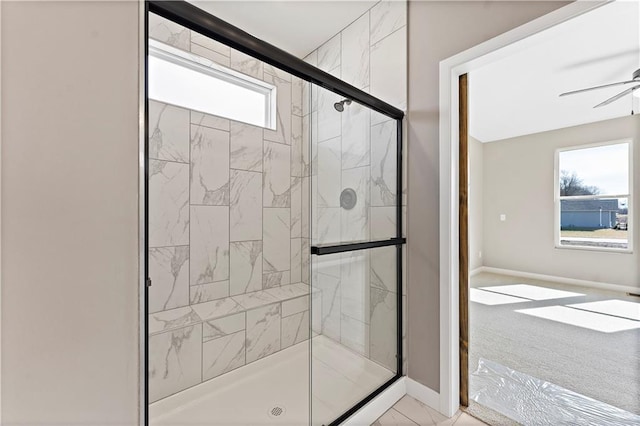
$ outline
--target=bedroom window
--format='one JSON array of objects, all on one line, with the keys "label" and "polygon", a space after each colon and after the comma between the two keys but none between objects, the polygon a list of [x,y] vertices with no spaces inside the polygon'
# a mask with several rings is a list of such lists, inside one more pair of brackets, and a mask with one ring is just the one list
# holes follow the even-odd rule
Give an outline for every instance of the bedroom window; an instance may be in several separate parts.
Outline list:
[{"label": "bedroom window", "polygon": [[276,130],[276,87],[269,84],[222,66],[210,60],[153,40],[149,40],[148,72],[149,98],[165,103],[270,129]]},{"label": "bedroom window", "polygon": [[556,213],[555,227],[556,233],[556,246],[563,248],[574,248],[598,250],[631,251],[631,211],[632,207],[631,190],[631,141],[617,141],[600,144],[558,150],[556,154],[556,183],[555,187]]}]

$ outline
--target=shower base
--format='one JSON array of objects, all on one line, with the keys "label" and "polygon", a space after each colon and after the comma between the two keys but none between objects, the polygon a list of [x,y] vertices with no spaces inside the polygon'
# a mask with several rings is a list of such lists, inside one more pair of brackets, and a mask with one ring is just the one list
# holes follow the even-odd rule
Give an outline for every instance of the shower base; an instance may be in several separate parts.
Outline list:
[{"label": "shower base", "polygon": [[[150,426],[231,425],[299,425],[309,424],[309,341],[294,346],[149,405]],[[325,336],[315,336],[312,343],[313,359],[313,404],[312,425],[328,424],[394,375],[391,371],[347,349]]]}]

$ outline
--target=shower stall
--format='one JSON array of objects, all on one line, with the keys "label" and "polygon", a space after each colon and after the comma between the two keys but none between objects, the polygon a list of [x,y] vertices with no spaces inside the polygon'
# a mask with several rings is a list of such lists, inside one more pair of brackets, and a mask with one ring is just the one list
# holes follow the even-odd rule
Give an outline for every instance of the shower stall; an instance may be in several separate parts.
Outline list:
[{"label": "shower stall", "polygon": [[150,425],[179,425],[339,424],[402,376],[402,160],[402,111],[304,61],[262,41],[188,3],[153,1],[148,2],[147,109],[147,297],[147,420]]}]

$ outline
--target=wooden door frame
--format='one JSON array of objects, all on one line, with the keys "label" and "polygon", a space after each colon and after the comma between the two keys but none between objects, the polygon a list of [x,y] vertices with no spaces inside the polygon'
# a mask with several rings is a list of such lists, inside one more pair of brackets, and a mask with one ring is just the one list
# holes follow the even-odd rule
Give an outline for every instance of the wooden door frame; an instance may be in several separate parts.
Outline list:
[{"label": "wooden door frame", "polygon": [[458,150],[459,154],[458,169],[459,182],[458,187],[458,217],[459,253],[458,257],[459,271],[459,356],[460,380],[459,385],[460,405],[466,408],[469,404],[469,378],[468,371],[469,365],[468,358],[469,336],[469,227],[468,214],[469,210],[468,201],[469,166],[468,151],[468,74],[461,74],[459,78],[458,86],[459,94],[459,135]]},{"label": "wooden door frame", "polygon": [[439,247],[440,259],[439,264],[440,350],[439,411],[450,418],[460,407],[461,370],[460,365],[460,284],[459,175],[459,77],[483,66],[511,55],[522,49],[553,37],[547,32],[543,31],[611,2],[607,0],[577,1],[440,62],[439,85],[439,227]]}]

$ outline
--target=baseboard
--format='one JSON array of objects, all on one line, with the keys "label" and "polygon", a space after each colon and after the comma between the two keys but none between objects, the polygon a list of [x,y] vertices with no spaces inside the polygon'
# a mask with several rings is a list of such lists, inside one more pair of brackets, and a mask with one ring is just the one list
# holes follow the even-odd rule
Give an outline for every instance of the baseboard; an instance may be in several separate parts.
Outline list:
[{"label": "baseboard", "polygon": [[552,282],[563,284],[585,287],[604,290],[627,293],[640,293],[640,288],[615,284],[599,282],[577,279],[555,276],[533,273],[506,269],[484,266],[474,270],[475,273],[484,272],[502,275],[506,275]]},{"label": "baseboard", "polygon": [[484,271],[484,266],[482,266],[477,268],[476,268],[471,271],[470,270],[469,277],[472,277]]},{"label": "baseboard", "polygon": [[406,394],[406,377],[402,377],[373,399],[345,421],[342,425],[357,426],[368,426],[372,424]]},{"label": "baseboard", "polygon": [[440,397],[439,393],[416,381],[407,377],[406,380],[406,393],[410,396],[437,411],[440,412]]}]

